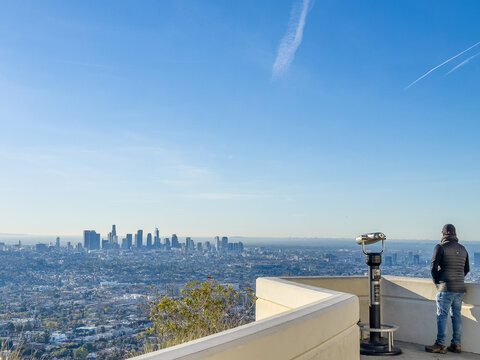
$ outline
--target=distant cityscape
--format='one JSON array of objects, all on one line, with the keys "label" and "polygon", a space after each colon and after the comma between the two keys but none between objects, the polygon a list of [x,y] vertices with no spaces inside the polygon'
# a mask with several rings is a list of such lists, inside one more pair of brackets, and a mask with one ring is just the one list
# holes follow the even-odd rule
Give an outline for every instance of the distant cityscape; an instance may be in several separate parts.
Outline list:
[{"label": "distant cityscape", "polygon": [[[243,242],[229,243],[228,237],[223,237],[215,236],[213,244],[207,241],[203,244],[202,242],[195,243],[191,237],[186,237],[185,242],[181,244],[176,234],[172,234],[170,238],[166,237],[162,240],[159,234],[159,230],[156,226],[153,237],[151,232],[146,235],[146,241],[144,244],[144,232],[140,229],[134,234],[128,233],[122,240],[120,245],[116,229],[116,225],[112,225],[112,231],[108,233],[107,239],[100,240],[101,236],[94,230],[85,230],[83,235],[84,243],[76,243],[75,249],[97,250],[102,249],[120,249],[124,250],[139,249],[160,249],[165,250],[178,249],[182,249],[186,251],[215,251],[219,252],[236,251],[242,252],[244,247]],[[37,244],[37,251],[39,246],[45,251],[46,244]],[[57,236],[56,247],[60,246],[60,240]],[[69,241],[66,247],[72,249],[72,245]]]},{"label": "distant cityscape", "polygon": [[[211,241],[195,241],[190,237],[180,238],[175,234],[161,239],[157,228],[145,238],[142,229],[119,240],[117,228],[115,224],[105,240],[94,230],[84,230],[83,242],[62,244],[58,237],[50,243],[24,244],[20,242],[10,244],[0,243],[0,261],[6,265],[0,268],[0,338],[3,343],[24,348],[37,358],[52,359],[74,358],[74,351],[87,351],[90,359],[116,359],[125,358],[143,349],[145,342],[154,341],[143,333],[151,324],[148,313],[148,303],[160,295],[178,298],[185,283],[210,279],[233,286],[237,290],[254,288],[257,277],[270,276],[363,276],[368,272],[361,248],[352,241],[338,240],[326,240],[314,246],[299,246],[293,241],[282,244],[265,245],[249,243],[244,246],[242,242],[230,242],[227,236],[214,236]],[[435,241],[397,242],[389,241],[381,267],[383,274],[426,278],[430,277],[430,259]],[[480,283],[480,243],[465,243],[471,257],[472,270],[465,280]]]}]

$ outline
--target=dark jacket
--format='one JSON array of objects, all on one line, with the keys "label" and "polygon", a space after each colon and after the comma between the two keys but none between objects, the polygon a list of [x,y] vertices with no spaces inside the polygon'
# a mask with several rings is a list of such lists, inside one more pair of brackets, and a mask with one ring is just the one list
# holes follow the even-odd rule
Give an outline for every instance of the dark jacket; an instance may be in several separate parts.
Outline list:
[{"label": "dark jacket", "polygon": [[431,263],[431,271],[432,277],[439,291],[447,292],[465,292],[464,276],[470,271],[468,254],[466,250],[458,241],[457,237],[453,235],[444,236],[441,243],[435,246]]}]

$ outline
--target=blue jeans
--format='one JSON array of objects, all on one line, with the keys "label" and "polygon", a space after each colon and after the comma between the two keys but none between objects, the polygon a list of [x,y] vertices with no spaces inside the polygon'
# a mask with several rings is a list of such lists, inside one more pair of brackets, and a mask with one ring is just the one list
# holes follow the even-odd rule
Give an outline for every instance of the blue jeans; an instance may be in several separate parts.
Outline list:
[{"label": "blue jeans", "polygon": [[451,313],[453,333],[452,343],[459,344],[461,343],[462,328],[461,313],[462,302],[465,294],[464,293],[448,292],[438,292],[436,297],[437,313],[437,343],[445,345],[446,331],[448,316],[449,312]]}]

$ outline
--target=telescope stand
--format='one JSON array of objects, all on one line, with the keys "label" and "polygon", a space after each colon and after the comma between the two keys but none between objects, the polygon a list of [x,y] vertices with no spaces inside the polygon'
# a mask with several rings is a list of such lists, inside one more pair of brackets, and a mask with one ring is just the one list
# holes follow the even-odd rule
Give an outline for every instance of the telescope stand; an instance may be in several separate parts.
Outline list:
[{"label": "telescope stand", "polygon": [[[379,267],[381,263],[381,257],[382,253],[365,252],[367,260],[366,262],[369,267],[369,323],[370,327],[366,328],[363,324],[359,324],[362,335],[360,349],[360,353],[364,355],[376,355],[380,356],[389,355],[397,355],[402,353],[401,349],[393,346],[393,332],[397,330],[397,326],[382,325],[380,315],[380,289],[381,271]],[[369,338],[363,339],[364,332],[370,332]],[[387,338],[381,336],[383,333],[387,333]]]}]

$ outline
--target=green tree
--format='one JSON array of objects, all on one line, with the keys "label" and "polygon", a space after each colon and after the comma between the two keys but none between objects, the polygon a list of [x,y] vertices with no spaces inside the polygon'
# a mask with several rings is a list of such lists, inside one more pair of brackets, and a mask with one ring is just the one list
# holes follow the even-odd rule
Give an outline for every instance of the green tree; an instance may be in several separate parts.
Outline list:
[{"label": "green tree", "polygon": [[32,339],[33,342],[45,343],[45,344],[49,343],[51,334],[50,333],[48,330],[46,330],[39,334],[36,334]]},{"label": "green tree", "polygon": [[73,355],[75,360],[84,360],[86,359],[88,354],[88,350],[84,347],[82,346],[74,350],[73,351]]},{"label": "green tree", "polygon": [[55,357],[60,358],[64,358],[68,356],[70,352],[68,348],[64,347],[63,347],[59,349],[51,352],[50,355],[50,357],[55,358]]},{"label": "green tree", "polygon": [[201,283],[197,281],[186,285],[186,289],[181,290],[183,296],[179,301],[165,296],[161,298],[158,294],[156,300],[150,302],[150,318],[153,322],[153,326],[147,330],[147,334],[155,334],[160,348],[171,346],[223,331],[249,322],[254,308],[255,296],[251,289],[247,289],[245,293],[235,290],[230,286],[223,286],[214,281],[208,281]]}]

